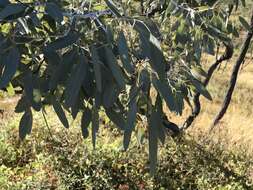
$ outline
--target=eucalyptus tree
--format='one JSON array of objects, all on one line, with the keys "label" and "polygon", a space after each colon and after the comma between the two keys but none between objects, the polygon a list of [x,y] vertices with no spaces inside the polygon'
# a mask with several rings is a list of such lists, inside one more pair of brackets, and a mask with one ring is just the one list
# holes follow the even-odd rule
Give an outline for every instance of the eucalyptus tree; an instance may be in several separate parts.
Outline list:
[{"label": "eucalyptus tree", "polygon": [[[165,143],[166,130],[171,130],[173,135],[177,135],[189,127],[200,110],[199,96],[202,95],[212,101],[210,93],[205,88],[209,81],[213,72],[220,63],[231,58],[233,53],[233,47],[232,38],[240,36],[230,17],[231,13],[241,5],[245,6],[245,0],[151,0],[147,1],[127,0],[116,1],[110,0],[88,0],[84,1],[52,0],[0,0],[0,89],[11,93],[23,94],[15,109],[16,113],[23,113],[20,123],[19,130],[20,138],[24,139],[32,131],[33,110],[45,112],[45,106],[52,106],[64,127],[69,128],[69,123],[65,113],[69,112],[74,120],[78,113],[82,113],[81,128],[83,137],[87,138],[91,130],[94,147],[100,125],[99,121],[100,113],[104,112],[107,116],[124,134],[123,140],[124,148],[127,149],[137,122],[147,122],[147,128],[149,136],[149,156],[151,163],[151,171],[154,171],[157,160],[158,142]],[[172,124],[165,115],[163,108],[168,107],[171,112],[181,115],[183,111],[185,102],[192,104],[193,112],[183,125]],[[225,52],[206,73],[202,68],[202,58],[206,55],[218,56],[218,49],[224,47]],[[241,22],[245,28],[252,30],[250,25],[244,18],[240,17]]]}]

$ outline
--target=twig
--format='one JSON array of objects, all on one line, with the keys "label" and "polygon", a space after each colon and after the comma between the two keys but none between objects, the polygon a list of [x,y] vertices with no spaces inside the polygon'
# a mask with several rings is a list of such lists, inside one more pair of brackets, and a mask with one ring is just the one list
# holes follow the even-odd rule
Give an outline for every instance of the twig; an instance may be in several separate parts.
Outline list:
[{"label": "twig", "polygon": [[45,111],[43,107],[42,112],[43,118],[47,128],[50,136],[52,139],[53,141],[54,138],[51,132],[51,130],[45,115]]}]

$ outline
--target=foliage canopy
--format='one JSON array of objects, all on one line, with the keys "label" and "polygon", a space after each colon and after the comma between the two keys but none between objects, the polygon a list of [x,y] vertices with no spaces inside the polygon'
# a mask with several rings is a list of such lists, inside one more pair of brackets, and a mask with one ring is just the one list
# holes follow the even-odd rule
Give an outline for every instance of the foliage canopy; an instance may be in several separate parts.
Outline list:
[{"label": "foliage canopy", "polygon": [[[82,112],[81,130],[85,139],[88,135],[90,125],[94,147],[99,126],[100,111],[104,111],[108,117],[118,128],[124,132],[124,149],[128,147],[132,133],[135,129],[136,122],[148,122],[151,169],[153,172],[156,162],[158,142],[164,143],[166,134],[164,123],[163,107],[167,106],[171,111],[181,115],[184,107],[184,100],[188,100],[194,93],[199,93],[211,101],[213,99],[203,84],[203,79],[208,76],[202,68],[201,59],[203,55],[208,54],[215,56],[217,47],[232,45],[231,38],[239,36],[237,29],[229,19],[230,13],[240,5],[245,6],[245,0],[228,0],[224,1],[214,0],[162,0],[138,1],[134,0],[124,1],[83,1],[45,0],[41,1],[25,0],[18,0],[14,1],[2,0],[0,4],[0,89],[13,93],[22,93],[22,97],[18,103],[15,112],[24,113],[19,126],[20,138],[24,139],[26,135],[31,133],[33,116],[32,110],[44,112],[45,105],[52,105],[64,127],[69,128],[69,123],[64,111],[69,112],[75,120],[78,113]],[[241,16],[240,21],[247,30],[251,29],[249,23]],[[172,124],[167,121],[167,127],[173,130]],[[180,126],[175,131],[180,130]]]}]

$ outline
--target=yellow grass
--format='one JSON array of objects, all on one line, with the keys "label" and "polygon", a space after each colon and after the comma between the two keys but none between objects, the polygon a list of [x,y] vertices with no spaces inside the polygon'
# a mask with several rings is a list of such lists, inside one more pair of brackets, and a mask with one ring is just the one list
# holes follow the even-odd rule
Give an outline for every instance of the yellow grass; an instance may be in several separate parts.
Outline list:
[{"label": "yellow grass", "polygon": [[[215,132],[209,134],[209,126],[211,125],[212,121],[219,110],[229,83],[231,72],[237,56],[235,55],[233,59],[228,62],[223,64],[218,71],[216,71],[208,86],[208,88],[213,98],[212,103],[201,96],[202,108],[199,116],[188,131],[190,135],[197,139],[208,139],[214,141],[212,142],[220,143],[226,148],[232,150],[245,149],[249,155],[253,153],[253,62],[249,55],[243,68],[240,72],[232,100],[228,110],[225,116],[217,126]],[[188,108],[184,112],[183,117],[176,116],[170,113],[169,116],[171,120],[179,124],[181,124],[190,112]],[[213,58],[209,57],[206,57],[204,62],[206,62],[206,69],[213,62]]]}]

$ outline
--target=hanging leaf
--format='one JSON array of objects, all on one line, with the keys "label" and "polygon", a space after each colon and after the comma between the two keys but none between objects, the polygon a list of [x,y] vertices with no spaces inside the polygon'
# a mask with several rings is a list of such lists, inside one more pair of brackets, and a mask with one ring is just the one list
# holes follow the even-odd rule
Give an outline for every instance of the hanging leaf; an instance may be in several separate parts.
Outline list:
[{"label": "hanging leaf", "polygon": [[207,73],[199,66],[193,66],[190,71],[193,76],[197,79],[200,80],[204,77],[205,79],[207,77]]},{"label": "hanging leaf", "polygon": [[79,38],[79,33],[76,32],[71,30],[66,36],[59,38],[56,40],[52,42],[45,47],[44,48],[44,52],[50,52],[55,51],[60,49],[65,48],[69,46],[74,44]]},{"label": "hanging leaf", "polygon": [[19,136],[21,140],[24,140],[27,135],[30,134],[31,134],[33,119],[32,112],[30,108],[26,110],[21,119],[19,125]]},{"label": "hanging leaf", "polygon": [[197,91],[209,100],[212,101],[212,98],[210,94],[207,90],[202,83],[197,80],[193,80],[191,81],[192,83],[195,87]]},{"label": "hanging leaf", "polygon": [[52,98],[52,104],[55,111],[59,119],[65,128],[69,128],[69,123],[66,116],[64,111],[61,105],[56,99]]},{"label": "hanging leaf", "polygon": [[128,73],[131,74],[134,72],[134,68],[132,64],[131,63],[128,50],[127,42],[123,32],[121,31],[119,35],[118,44],[118,49],[122,63],[123,63],[123,66]]},{"label": "hanging leaf", "polygon": [[114,81],[110,81],[110,83],[107,83],[107,85],[103,93],[103,105],[105,108],[109,108],[113,106],[113,105],[117,99],[119,94],[120,94],[120,91]]},{"label": "hanging leaf", "polygon": [[59,23],[61,23],[63,20],[63,15],[61,10],[55,3],[51,2],[50,3],[46,3],[45,12],[47,13],[54,19]]},{"label": "hanging leaf", "polygon": [[121,130],[124,130],[125,128],[125,124],[126,126],[125,122],[124,117],[121,116],[124,114],[117,112],[111,108],[107,109],[105,109],[106,114],[111,121]]},{"label": "hanging leaf", "polygon": [[40,111],[42,105],[41,102],[41,97],[42,97],[39,86],[38,78],[35,76],[30,72],[26,72],[23,81],[24,79],[24,90],[26,94],[26,96],[30,106],[32,106],[36,111]]},{"label": "hanging leaf", "polygon": [[162,122],[163,118],[163,109],[162,100],[160,96],[157,96],[155,104],[155,110],[152,114],[154,115],[151,118],[153,117],[153,120],[156,121],[157,134],[159,139],[162,144],[166,143],[165,142],[165,130]]},{"label": "hanging leaf", "polygon": [[[127,116],[127,119],[125,127],[124,136],[123,141],[124,149],[127,150],[131,139],[132,131],[134,130],[136,118],[137,112],[137,99],[136,95],[133,99],[133,100],[130,101],[129,108]],[[131,90],[131,91],[135,91],[136,87],[134,85]],[[131,92],[130,93],[131,95]]]},{"label": "hanging leaf", "polygon": [[92,120],[92,112],[88,107],[86,108],[85,108],[81,119],[81,123],[82,135],[85,140],[88,137],[89,133],[88,128]]},{"label": "hanging leaf", "polygon": [[18,67],[18,65],[20,62],[20,54],[17,48],[15,47],[14,46],[3,58],[4,70],[1,77],[1,74],[0,77],[0,89],[1,89],[7,86],[15,74]]},{"label": "hanging leaf", "polygon": [[[6,5],[4,9],[0,11],[0,21],[3,20],[8,19],[6,20],[17,18],[17,15],[20,15],[20,13],[22,14],[25,10],[26,8],[27,7],[22,4],[5,4],[8,2],[6,2],[2,4]],[[11,18],[12,17],[14,18]]]},{"label": "hanging leaf", "polygon": [[[49,88],[52,90],[56,88],[59,83],[64,82],[68,78],[66,77],[70,72],[72,67],[76,61],[77,57],[78,58],[77,54],[77,50],[76,52],[73,48],[73,50],[69,51],[62,56],[62,62],[58,63],[58,64],[56,68],[52,74],[51,78],[50,79]],[[58,62],[58,60],[56,61]]]},{"label": "hanging leaf", "polygon": [[97,108],[93,107],[92,112],[92,140],[93,146],[95,149],[96,141],[96,136],[99,129],[99,110],[98,112]]},{"label": "hanging leaf", "polygon": [[245,29],[250,32],[252,31],[252,28],[248,23],[243,17],[239,16],[239,20]]},{"label": "hanging leaf", "polygon": [[24,95],[22,95],[22,96],[18,102],[15,108],[15,113],[20,113],[24,112],[30,108],[30,107],[27,97]]},{"label": "hanging leaf", "polygon": [[117,8],[115,4],[112,0],[105,0],[105,1],[107,5],[114,14],[118,17],[122,17],[122,16]]},{"label": "hanging leaf", "polygon": [[100,60],[99,59],[97,52],[94,46],[92,46],[91,49],[91,54],[93,63],[94,73],[95,71],[96,86],[98,91],[101,92],[102,92],[102,79],[101,74],[102,76],[101,71],[101,64],[102,64]]},{"label": "hanging leaf", "polygon": [[155,174],[157,162],[158,148],[158,129],[156,128],[157,124],[161,118],[158,117],[157,112],[153,110],[151,116],[149,120],[149,130],[148,128],[149,136],[149,156],[150,168],[150,172],[152,176]]},{"label": "hanging leaf", "polygon": [[177,113],[177,105],[176,107],[175,102],[173,94],[171,88],[169,84],[165,82],[160,80],[155,76],[153,76],[152,81],[153,84],[155,88],[159,93],[165,101],[168,107],[171,111],[176,111]]},{"label": "hanging leaf", "polygon": [[3,8],[9,4],[10,4],[9,0],[1,0],[0,3],[0,8]]},{"label": "hanging leaf", "polygon": [[106,56],[107,62],[107,63],[111,70],[114,77],[121,89],[124,89],[125,87],[125,80],[122,72],[121,69],[117,63],[116,57],[115,56],[112,51],[112,50],[107,47],[105,49],[107,57]]},{"label": "hanging leaf", "polygon": [[67,84],[65,91],[65,103],[67,107],[71,107],[75,102],[77,98],[79,93],[84,79],[88,69],[88,63],[86,58],[84,54],[80,54],[79,57],[79,62],[75,67],[71,73],[70,78]]}]

